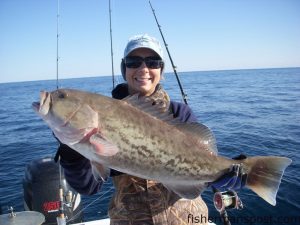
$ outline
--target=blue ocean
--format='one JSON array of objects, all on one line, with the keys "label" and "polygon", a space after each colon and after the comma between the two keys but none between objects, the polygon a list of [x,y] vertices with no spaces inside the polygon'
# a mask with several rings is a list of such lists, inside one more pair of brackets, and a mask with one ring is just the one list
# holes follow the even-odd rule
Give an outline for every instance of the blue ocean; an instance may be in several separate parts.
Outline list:
[{"label": "blue ocean", "polygon": [[[300,224],[300,102],[300,68],[283,68],[281,69],[262,69],[195,72],[185,72],[179,73],[183,88],[188,97],[188,103],[193,110],[200,122],[208,126],[216,136],[219,154],[228,157],[233,157],[242,153],[248,156],[267,155],[286,156],[293,160],[292,164],[286,169],[277,197],[277,206],[271,206],[247,188],[238,192],[245,208],[241,210],[227,210],[232,224],[287,224],[291,225]],[[23,189],[22,182],[26,165],[33,160],[48,156],[54,156],[58,146],[57,141],[53,138],[51,130],[45,124],[34,112],[31,107],[32,102],[39,100],[39,90],[56,90],[56,80],[48,80],[46,81],[35,81],[0,84],[0,141],[0,201],[2,212],[7,213],[7,206],[13,206],[16,211],[23,211]],[[108,204],[113,192],[111,182],[106,182],[99,194],[92,196],[83,196],[84,217],[86,221],[106,217]],[[112,77],[93,77],[92,78],[64,79],[59,79],[59,87],[66,88],[74,88],[103,94],[109,96],[112,89]],[[172,73],[166,73],[162,84],[173,100],[182,101],[181,94],[176,79]],[[211,219],[218,224],[222,224],[219,219],[219,214],[214,207],[212,202],[213,192],[209,189],[203,193],[203,198],[207,202]]]}]

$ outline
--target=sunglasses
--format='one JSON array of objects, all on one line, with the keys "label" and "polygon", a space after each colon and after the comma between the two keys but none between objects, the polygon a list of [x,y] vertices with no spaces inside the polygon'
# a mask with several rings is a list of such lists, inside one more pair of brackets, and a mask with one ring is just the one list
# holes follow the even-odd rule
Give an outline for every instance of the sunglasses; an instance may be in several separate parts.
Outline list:
[{"label": "sunglasses", "polygon": [[163,66],[163,62],[159,57],[153,56],[142,58],[144,57],[136,56],[127,56],[129,57],[125,57],[125,64],[127,68],[138,68],[143,64],[141,63],[145,62],[146,66],[151,69],[157,69],[162,67]]}]

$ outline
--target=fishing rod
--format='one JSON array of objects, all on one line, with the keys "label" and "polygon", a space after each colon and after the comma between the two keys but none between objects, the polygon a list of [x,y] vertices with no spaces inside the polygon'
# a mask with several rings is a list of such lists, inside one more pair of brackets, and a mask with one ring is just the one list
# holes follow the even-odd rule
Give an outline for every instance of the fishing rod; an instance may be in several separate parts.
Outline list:
[{"label": "fishing rod", "polygon": [[113,48],[112,33],[111,18],[111,0],[109,0],[109,14],[110,30],[110,37],[111,53],[111,60],[112,72],[112,76],[113,90],[115,86],[114,68],[113,53]]},{"label": "fishing rod", "polygon": [[153,8],[151,3],[150,0],[149,1],[149,3],[153,13],[155,19],[160,32],[162,38],[166,49],[171,63],[173,68],[174,73],[176,77],[178,84],[180,88],[182,97],[185,104],[189,104],[187,102],[187,95],[184,93],[183,88],[180,81],[179,77],[176,70],[176,66],[174,64],[168,48],[168,46],[166,42],[162,32],[161,27],[156,16],[155,11]]},{"label": "fishing rod", "polygon": [[59,188],[59,213],[56,219],[57,219],[57,224],[60,225],[66,225],[66,219],[64,211],[65,210],[64,207],[65,204],[64,199],[64,192],[62,182],[62,172],[60,162],[60,155],[58,160],[59,166],[59,177],[60,181]]},{"label": "fishing rod", "polygon": [[57,90],[59,86],[58,82],[58,80],[59,66],[58,68],[59,60],[59,19],[60,15],[59,14],[60,10],[59,5],[60,7],[60,3],[59,0],[57,0],[57,38],[56,43],[57,41],[56,48],[56,54],[57,52],[56,57],[56,86]]},{"label": "fishing rod", "polygon": [[[58,225],[64,225],[66,224],[66,220],[64,210],[64,193],[62,182],[62,175],[60,161],[60,155],[58,160],[59,168],[59,181],[60,179],[59,188],[59,213],[57,217],[56,217]],[[57,0],[57,25],[56,52],[56,89],[60,88],[59,87],[59,26],[60,8],[60,0]]]}]

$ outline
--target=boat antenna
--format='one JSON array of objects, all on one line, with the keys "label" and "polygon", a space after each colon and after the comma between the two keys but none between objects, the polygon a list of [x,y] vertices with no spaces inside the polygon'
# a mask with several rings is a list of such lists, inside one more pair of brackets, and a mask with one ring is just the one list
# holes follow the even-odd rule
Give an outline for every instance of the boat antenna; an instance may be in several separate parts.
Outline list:
[{"label": "boat antenna", "polygon": [[110,37],[111,53],[111,60],[112,72],[112,76],[113,90],[115,86],[114,68],[113,53],[113,48],[112,33],[111,18],[111,0],[109,0],[109,14],[110,30]]},{"label": "boat antenna", "polygon": [[56,54],[57,52],[56,57],[56,87],[58,90],[59,85],[58,81],[59,67],[58,68],[59,60],[59,15],[60,17],[59,12],[60,1],[58,0],[57,1],[57,36],[56,41],[57,43]]},{"label": "boat antenna", "polygon": [[149,1],[149,3],[153,13],[155,19],[160,32],[162,38],[166,49],[171,63],[173,68],[174,73],[176,77],[178,84],[180,88],[183,100],[185,104],[189,104],[187,102],[187,95],[184,93],[183,88],[180,81],[179,77],[176,70],[176,66],[174,64],[168,48],[168,46],[166,42],[162,32],[161,27],[156,16],[155,11],[153,8],[151,3],[150,0]]}]

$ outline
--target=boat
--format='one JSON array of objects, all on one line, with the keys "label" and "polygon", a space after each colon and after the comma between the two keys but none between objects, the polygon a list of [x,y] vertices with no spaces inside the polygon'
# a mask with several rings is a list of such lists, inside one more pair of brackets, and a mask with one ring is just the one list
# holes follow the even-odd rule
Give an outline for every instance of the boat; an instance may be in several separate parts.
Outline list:
[{"label": "boat", "polygon": [[73,224],[71,225],[109,225],[110,223],[110,222],[109,218],[104,219],[98,220],[97,220],[86,222],[79,223]]},{"label": "boat", "polygon": [[[45,224],[45,217],[42,213],[34,211],[31,211],[13,212],[13,209],[10,213],[6,214],[0,215],[0,224],[3,225],[38,225]],[[109,218],[105,218],[107,219],[96,220],[88,222],[82,222],[74,224],[70,224],[73,225],[107,225],[111,224]],[[60,223],[63,224],[67,224],[64,222]],[[53,224],[57,224],[55,223],[50,223]]]}]

